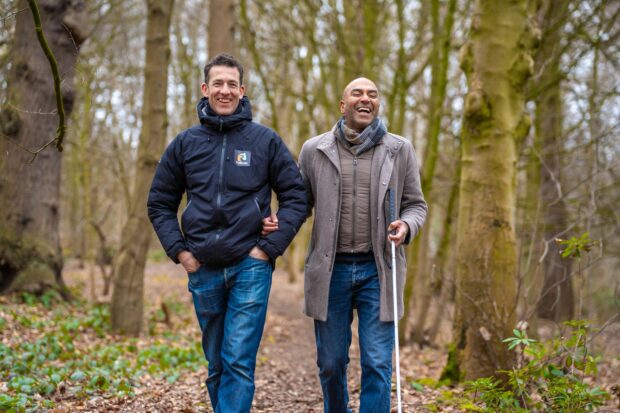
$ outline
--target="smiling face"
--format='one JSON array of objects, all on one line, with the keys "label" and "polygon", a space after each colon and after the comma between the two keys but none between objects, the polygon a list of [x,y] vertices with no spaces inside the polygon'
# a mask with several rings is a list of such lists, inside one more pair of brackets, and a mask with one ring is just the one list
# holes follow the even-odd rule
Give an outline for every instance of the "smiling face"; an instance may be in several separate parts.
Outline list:
[{"label": "smiling face", "polygon": [[344,116],[346,126],[358,132],[364,130],[378,115],[380,104],[379,93],[375,83],[365,78],[359,78],[352,81],[344,90],[342,99],[340,102],[340,111]]},{"label": "smiling face", "polygon": [[226,116],[234,113],[244,95],[244,86],[240,84],[240,71],[235,67],[221,66],[217,65],[210,68],[208,75],[208,84],[204,82],[201,86],[203,95],[208,98],[210,107],[218,114],[222,116]]}]

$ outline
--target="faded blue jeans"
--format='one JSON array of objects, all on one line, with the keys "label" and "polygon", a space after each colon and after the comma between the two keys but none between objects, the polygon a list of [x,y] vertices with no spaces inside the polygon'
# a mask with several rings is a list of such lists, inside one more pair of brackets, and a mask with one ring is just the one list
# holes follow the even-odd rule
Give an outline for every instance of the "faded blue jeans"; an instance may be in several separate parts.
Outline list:
[{"label": "faded blue jeans", "polygon": [[254,393],[254,376],[256,357],[263,331],[272,277],[272,268],[269,262],[248,256],[238,264],[222,269],[208,269],[203,266],[197,271],[188,275],[189,290],[192,294],[196,312],[202,333],[202,347],[208,363],[208,377],[206,382],[213,409],[216,413],[238,413],[250,411]]},{"label": "faded blue jeans", "polygon": [[317,361],[324,400],[324,413],[349,413],[348,402],[347,378],[348,354],[352,338],[351,327],[353,316],[353,308],[357,309],[359,324],[358,330],[361,355],[361,380],[360,413],[388,413],[390,409],[391,377],[392,371],[392,354],[394,343],[394,331],[393,322],[380,322],[380,289],[378,275],[374,260],[358,262],[342,262],[337,259],[334,265],[330,285],[327,321],[314,321],[317,350]]}]

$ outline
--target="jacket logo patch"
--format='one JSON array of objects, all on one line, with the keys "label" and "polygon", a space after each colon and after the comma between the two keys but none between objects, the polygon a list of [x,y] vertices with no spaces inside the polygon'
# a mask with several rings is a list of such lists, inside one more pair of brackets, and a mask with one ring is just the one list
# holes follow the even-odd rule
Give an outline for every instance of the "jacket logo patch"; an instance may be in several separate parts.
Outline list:
[{"label": "jacket logo patch", "polygon": [[235,150],[235,165],[240,166],[250,166],[251,164],[251,152],[249,151]]}]

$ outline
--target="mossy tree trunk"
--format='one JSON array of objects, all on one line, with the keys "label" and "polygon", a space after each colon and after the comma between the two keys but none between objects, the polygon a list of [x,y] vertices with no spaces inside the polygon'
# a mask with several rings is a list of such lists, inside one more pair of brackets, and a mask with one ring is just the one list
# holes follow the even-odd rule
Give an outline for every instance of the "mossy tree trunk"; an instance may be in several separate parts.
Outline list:
[{"label": "mossy tree trunk", "polygon": [[[20,1],[15,8],[23,11],[17,14],[13,48],[11,54],[11,68],[7,76],[8,98],[0,113],[0,292],[22,289],[38,291],[51,287],[60,288],[61,292],[66,292],[61,276],[62,258],[59,237],[59,211],[61,164],[62,154],[51,146],[40,152],[31,164],[33,155],[24,149],[37,150],[55,137],[58,125],[57,108],[50,65],[37,39],[33,19],[26,1]],[[75,66],[80,46],[85,39],[88,31],[84,1],[55,0],[45,2],[39,9],[43,33],[56,59],[62,78],[62,93],[66,117],[71,113],[75,95],[73,83]]]},{"label": "mossy tree trunk", "polygon": [[170,58],[169,31],[174,0],[147,0],[147,19],[145,76],[142,113],[142,126],[138,150],[138,156],[128,220],[122,231],[120,247],[115,262],[113,275],[114,285],[111,307],[111,322],[114,330],[127,335],[137,335],[141,332],[143,313],[144,271],[148,248],[152,237],[146,206],[148,192],[155,169],[166,143],[167,120],[166,107],[168,79],[167,75]]},{"label": "mossy tree trunk", "polygon": [[562,164],[560,156],[563,139],[563,108],[561,86],[563,75],[560,67],[562,35],[566,23],[570,1],[560,0],[544,0],[539,3],[539,19],[543,35],[536,59],[536,67],[540,68],[537,85],[535,129],[537,139],[540,143],[542,164],[540,170],[541,182],[540,195],[544,212],[543,216],[542,231],[547,247],[543,262],[544,281],[537,307],[537,313],[539,317],[556,321],[571,319],[574,315],[573,285],[571,276],[572,260],[561,258],[560,247],[554,240],[568,228],[566,202],[560,189]]},{"label": "mossy tree trunk", "polygon": [[454,331],[453,379],[473,379],[495,375],[501,370],[509,370],[513,364],[513,355],[502,342],[515,326],[516,284],[516,248],[514,224],[516,154],[517,145],[527,132],[531,123],[524,110],[524,84],[533,71],[532,49],[538,33],[528,18],[528,1],[479,0],[476,5],[469,39],[461,50],[461,67],[467,76],[468,90],[465,101],[462,135],[462,165],[457,232],[457,257],[456,308]]}]

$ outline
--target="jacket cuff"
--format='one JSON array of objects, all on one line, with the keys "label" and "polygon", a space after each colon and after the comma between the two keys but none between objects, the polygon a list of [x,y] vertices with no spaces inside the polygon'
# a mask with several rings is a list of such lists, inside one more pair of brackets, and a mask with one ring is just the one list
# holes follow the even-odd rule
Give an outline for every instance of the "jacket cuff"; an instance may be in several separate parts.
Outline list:
[{"label": "jacket cuff", "polygon": [[417,234],[417,230],[416,233],[412,233],[412,228],[416,228],[414,223],[412,226],[412,222],[408,222],[407,220],[401,218],[401,219],[408,227],[408,231],[406,236],[403,242],[403,244],[408,245],[411,241]]},{"label": "jacket cuff", "polygon": [[271,262],[275,263],[276,258],[280,255],[273,247],[268,241],[263,238],[262,238],[258,240],[257,245],[260,249],[264,251],[269,257]]},{"label": "jacket cuff", "polygon": [[177,257],[180,252],[187,249],[184,243],[178,242],[174,244],[172,248],[167,251],[168,256],[175,264],[179,264],[180,262]]}]

